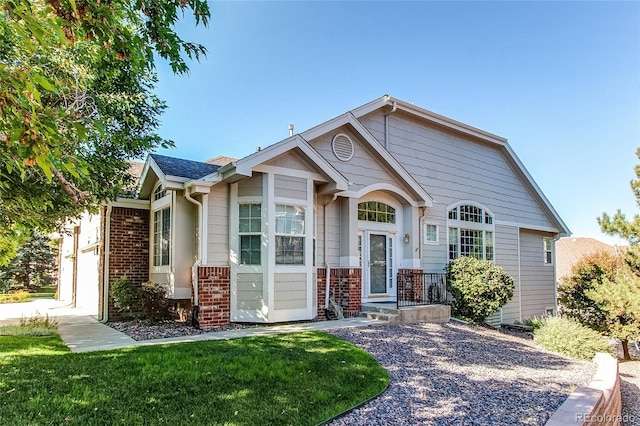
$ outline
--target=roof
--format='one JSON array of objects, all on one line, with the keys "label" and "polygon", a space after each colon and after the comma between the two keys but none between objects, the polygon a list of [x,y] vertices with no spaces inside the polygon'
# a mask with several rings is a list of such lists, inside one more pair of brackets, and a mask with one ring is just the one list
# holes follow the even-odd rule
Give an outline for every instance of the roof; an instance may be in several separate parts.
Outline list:
[{"label": "roof", "polygon": [[235,158],[226,156],[218,156],[207,160],[205,160],[205,163],[222,166],[226,165],[233,162],[237,161],[239,159]]},{"label": "roof", "polygon": [[568,237],[559,239],[556,243],[556,270],[558,280],[565,276],[569,276],[574,265],[586,256],[595,253],[604,251],[617,256],[625,247],[613,246],[592,238],[580,237]]},{"label": "roof", "polygon": [[191,179],[199,179],[216,171],[220,168],[220,165],[171,157],[155,154],[150,155],[165,176],[170,176],[181,177]]}]

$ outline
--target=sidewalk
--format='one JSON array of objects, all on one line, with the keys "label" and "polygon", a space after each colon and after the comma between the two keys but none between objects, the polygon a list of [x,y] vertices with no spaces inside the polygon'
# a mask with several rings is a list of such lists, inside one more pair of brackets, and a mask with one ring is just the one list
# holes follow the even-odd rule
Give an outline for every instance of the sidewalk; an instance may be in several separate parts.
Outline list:
[{"label": "sidewalk", "polygon": [[54,317],[58,320],[58,331],[64,343],[74,352],[85,352],[143,346],[211,340],[225,340],[253,336],[264,336],[282,333],[309,331],[321,331],[331,329],[345,328],[384,324],[385,321],[362,318],[350,318],[341,320],[310,322],[268,326],[168,338],[140,341],[136,341],[127,335],[99,322],[95,316],[89,315],[83,310],[69,307],[62,302],[49,299],[19,304],[8,304],[0,305],[0,325],[16,323],[23,317],[27,318],[36,315]]}]

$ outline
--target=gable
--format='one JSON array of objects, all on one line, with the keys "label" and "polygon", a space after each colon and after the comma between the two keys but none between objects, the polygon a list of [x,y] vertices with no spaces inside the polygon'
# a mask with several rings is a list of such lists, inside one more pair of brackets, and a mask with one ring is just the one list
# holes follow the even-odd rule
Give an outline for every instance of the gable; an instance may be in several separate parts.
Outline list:
[{"label": "gable", "polygon": [[313,165],[306,159],[301,155],[294,150],[285,153],[271,160],[264,163],[266,165],[285,169],[289,169],[308,172],[319,172],[318,167]]}]

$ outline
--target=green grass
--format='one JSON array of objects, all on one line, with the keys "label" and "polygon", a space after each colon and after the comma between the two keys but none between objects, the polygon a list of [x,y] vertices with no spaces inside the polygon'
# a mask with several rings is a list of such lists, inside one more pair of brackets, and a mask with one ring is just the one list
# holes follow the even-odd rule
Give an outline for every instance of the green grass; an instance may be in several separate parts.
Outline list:
[{"label": "green grass", "polygon": [[55,294],[57,290],[57,286],[53,285],[51,286],[43,286],[39,288],[33,293],[31,293],[31,297],[34,298],[54,298]]},{"label": "green grass", "polygon": [[315,425],[379,393],[389,382],[388,374],[370,355],[347,342],[320,331],[229,340],[143,347],[88,353],[70,353],[58,336],[40,337],[0,336],[0,415],[3,424],[21,425],[58,424],[101,425],[173,424],[242,425]]}]

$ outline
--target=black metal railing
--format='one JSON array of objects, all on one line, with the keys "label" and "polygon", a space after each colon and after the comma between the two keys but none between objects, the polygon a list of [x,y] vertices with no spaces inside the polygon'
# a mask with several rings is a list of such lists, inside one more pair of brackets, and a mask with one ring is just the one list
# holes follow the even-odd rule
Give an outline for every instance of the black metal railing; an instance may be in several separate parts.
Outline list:
[{"label": "black metal railing", "polygon": [[437,304],[443,304],[447,303],[446,279],[446,275],[441,273],[408,272],[406,273],[399,273],[397,277],[397,303],[398,307]]}]

